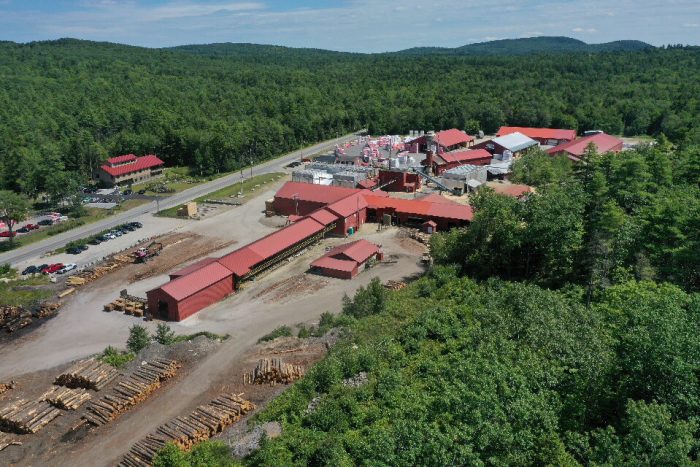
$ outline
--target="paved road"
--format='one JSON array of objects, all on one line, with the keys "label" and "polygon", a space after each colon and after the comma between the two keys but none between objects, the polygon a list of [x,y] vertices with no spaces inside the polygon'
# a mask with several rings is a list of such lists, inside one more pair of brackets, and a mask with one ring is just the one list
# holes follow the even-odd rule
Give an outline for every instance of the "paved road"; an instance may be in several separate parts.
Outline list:
[{"label": "paved road", "polygon": [[[0,254],[0,264],[16,264],[55,250],[69,242],[78,240],[98,233],[104,230],[129,221],[137,217],[150,212],[156,212],[157,207],[155,201],[120,213],[103,220],[82,226],[33,244]],[[180,205],[188,201],[215,191],[240,181],[240,173],[237,172],[194,187],[160,200],[159,205],[161,210]],[[323,142],[260,164],[253,167],[252,172],[253,176],[280,170],[282,166],[299,159],[304,154],[308,155],[332,149],[337,143],[351,140],[357,137],[354,133],[335,139]],[[247,178],[251,173],[250,168],[244,170],[244,174]]]}]

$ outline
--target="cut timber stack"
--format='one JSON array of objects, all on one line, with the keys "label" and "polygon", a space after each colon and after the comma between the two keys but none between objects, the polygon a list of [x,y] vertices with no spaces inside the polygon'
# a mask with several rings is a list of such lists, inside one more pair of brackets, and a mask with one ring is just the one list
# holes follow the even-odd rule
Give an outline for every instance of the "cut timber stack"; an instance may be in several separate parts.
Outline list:
[{"label": "cut timber stack", "polygon": [[255,405],[235,394],[224,394],[205,405],[199,407],[188,416],[178,417],[166,423],[134,445],[120,463],[119,467],[145,467],[150,466],[157,453],[168,443],[172,442],[182,450],[189,450],[197,443],[208,439],[233,424],[239,421],[241,417],[255,409]]},{"label": "cut timber stack", "polygon": [[260,360],[256,366],[253,372],[244,374],[244,384],[267,384],[274,385],[279,383],[284,384],[289,384],[300,378],[304,375],[304,370],[301,365],[297,365],[285,363],[279,358],[266,358]]},{"label": "cut timber stack", "polygon": [[118,376],[119,372],[112,366],[92,358],[79,362],[62,374],[57,377],[53,384],[74,388],[92,389],[98,391],[103,388],[110,382]]},{"label": "cut timber stack", "polygon": [[115,255],[101,264],[91,269],[87,269],[81,272],[75,274],[69,277],[66,282],[70,286],[81,286],[98,279],[103,276],[127,264],[130,264],[134,262],[134,257],[130,255]]},{"label": "cut timber stack", "polygon": [[61,411],[45,401],[40,400],[32,401],[27,401],[22,399],[0,410],[0,426],[3,430],[18,433],[35,433],[45,426],[61,414]]},{"label": "cut timber stack", "polygon": [[13,436],[9,434],[0,432],[0,451],[4,450],[6,448],[11,445],[16,445],[21,446],[22,444],[21,442],[15,439],[13,439]]},{"label": "cut timber stack", "polygon": [[384,285],[385,288],[392,290],[400,290],[406,287],[406,283],[401,281],[389,280]]},{"label": "cut timber stack", "polygon": [[87,405],[86,412],[83,418],[94,426],[100,426],[106,424],[120,416],[120,415],[149,397],[151,393],[160,387],[162,382],[175,376],[180,365],[176,361],[164,359],[156,359],[147,362],[136,370],[127,378],[116,385],[110,392],[99,399],[92,401]]},{"label": "cut timber stack", "polygon": [[143,317],[147,307],[147,303],[145,299],[141,299],[125,298],[121,297],[104,306],[104,311],[108,312],[115,311],[121,311],[128,315],[132,315],[138,317]]},{"label": "cut timber stack", "polygon": [[49,303],[43,305],[37,310],[33,312],[22,307],[12,306],[0,306],[0,329],[4,329],[6,332],[11,333],[27,326],[32,323],[34,319],[46,318],[55,316],[60,305],[59,303]]},{"label": "cut timber stack", "polygon": [[10,383],[0,383],[0,396],[11,389],[14,389],[16,386],[16,382],[14,381],[10,381]]},{"label": "cut timber stack", "polygon": [[62,387],[55,387],[42,395],[41,399],[49,403],[58,408],[66,410],[77,410],[82,404],[91,399],[91,394],[85,389],[73,389]]}]

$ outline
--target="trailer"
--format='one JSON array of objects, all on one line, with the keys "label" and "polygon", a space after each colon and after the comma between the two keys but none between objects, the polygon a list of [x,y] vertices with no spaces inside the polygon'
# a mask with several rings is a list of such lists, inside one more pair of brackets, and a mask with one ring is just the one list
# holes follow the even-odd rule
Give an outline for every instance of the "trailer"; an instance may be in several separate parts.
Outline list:
[{"label": "trailer", "polygon": [[159,242],[153,242],[146,247],[139,248],[135,253],[136,261],[138,263],[145,263],[150,259],[154,257],[159,255],[163,248],[163,244]]}]

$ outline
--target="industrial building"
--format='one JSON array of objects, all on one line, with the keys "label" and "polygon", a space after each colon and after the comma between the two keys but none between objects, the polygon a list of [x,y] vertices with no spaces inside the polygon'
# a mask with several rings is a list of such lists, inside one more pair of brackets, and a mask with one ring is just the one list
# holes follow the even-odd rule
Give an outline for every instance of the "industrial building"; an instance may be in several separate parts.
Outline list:
[{"label": "industrial building", "polygon": [[429,151],[425,160],[421,163],[431,170],[434,175],[439,175],[449,170],[466,164],[475,165],[487,165],[491,162],[493,155],[485,149],[474,149],[470,150],[463,150],[451,152],[446,152],[438,154]]},{"label": "industrial building", "polygon": [[93,177],[105,185],[110,187],[118,185],[124,185],[144,182],[162,175],[163,171],[164,162],[155,155],[149,155],[138,157],[133,154],[129,154],[107,159],[106,163],[94,170]]},{"label": "industrial building", "polygon": [[[147,292],[149,313],[156,318],[179,321],[235,292],[242,282],[282,263],[286,259],[330,234],[340,236],[352,235],[369,219],[383,221],[388,218],[394,223],[420,227],[432,220],[431,228],[444,230],[469,223],[473,216],[472,207],[455,203],[435,194],[418,199],[402,199],[390,198],[386,192],[293,182],[287,182],[276,194],[272,204],[277,213],[289,216],[290,222],[287,226],[220,258],[205,258],[185,268],[170,274],[170,282]],[[334,256],[324,261],[329,274],[352,277],[369,257],[362,259],[358,256],[348,260],[354,260],[358,263],[352,269],[345,265],[334,273],[329,265],[340,258]],[[337,253],[348,256],[347,251]]]},{"label": "industrial building", "polygon": [[539,144],[547,146],[556,146],[576,139],[576,130],[564,129],[537,128],[525,127],[513,127],[503,126],[498,131],[496,136],[499,137],[514,133],[520,133],[538,142]]},{"label": "industrial building", "polygon": [[518,157],[522,152],[530,148],[539,146],[539,143],[535,140],[530,138],[519,132],[515,132],[486,141],[473,146],[474,149],[485,149],[493,155],[499,154],[504,155],[508,153],[514,157]]},{"label": "industrial building", "polygon": [[344,279],[351,279],[359,273],[361,268],[366,266],[371,259],[382,260],[383,254],[378,246],[365,240],[357,240],[357,241],[335,247],[318,259],[311,263],[311,267],[313,271],[326,276]]},{"label": "industrial building", "polygon": [[622,151],[623,147],[623,141],[613,136],[603,133],[596,133],[596,134],[585,136],[576,140],[561,144],[548,150],[548,154],[555,156],[565,156],[575,162],[579,162],[589,144],[593,144],[599,154],[610,152],[616,153]]},{"label": "industrial building", "polygon": [[409,144],[409,151],[415,153],[420,152],[424,152],[431,150],[436,153],[447,152],[469,147],[473,144],[474,138],[463,131],[454,128],[452,129],[440,131],[433,134],[426,134],[412,140]]}]

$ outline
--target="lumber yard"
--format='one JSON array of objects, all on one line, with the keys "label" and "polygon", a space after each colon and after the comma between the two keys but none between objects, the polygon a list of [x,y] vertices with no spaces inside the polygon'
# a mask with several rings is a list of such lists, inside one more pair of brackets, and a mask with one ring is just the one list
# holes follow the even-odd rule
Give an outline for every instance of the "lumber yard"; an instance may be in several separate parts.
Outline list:
[{"label": "lumber yard", "polygon": [[171,281],[147,292],[149,313],[155,318],[180,321],[235,292],[243,282],[272,267],[328,235],[343,236],[353,235],[367,221],[378,221],[419,226],[428,221],[433,221],[440,230],[467,224],[474,217],[471,206],[454,203],[438,195],[417,199],[405,199],[391,198],[386,192],[295,182],[287,182],[276,194],[272,204],[276,214],[289,216],[291,222],[285,227],[218,259],[207,258],[184,269],[170,274]]}]

